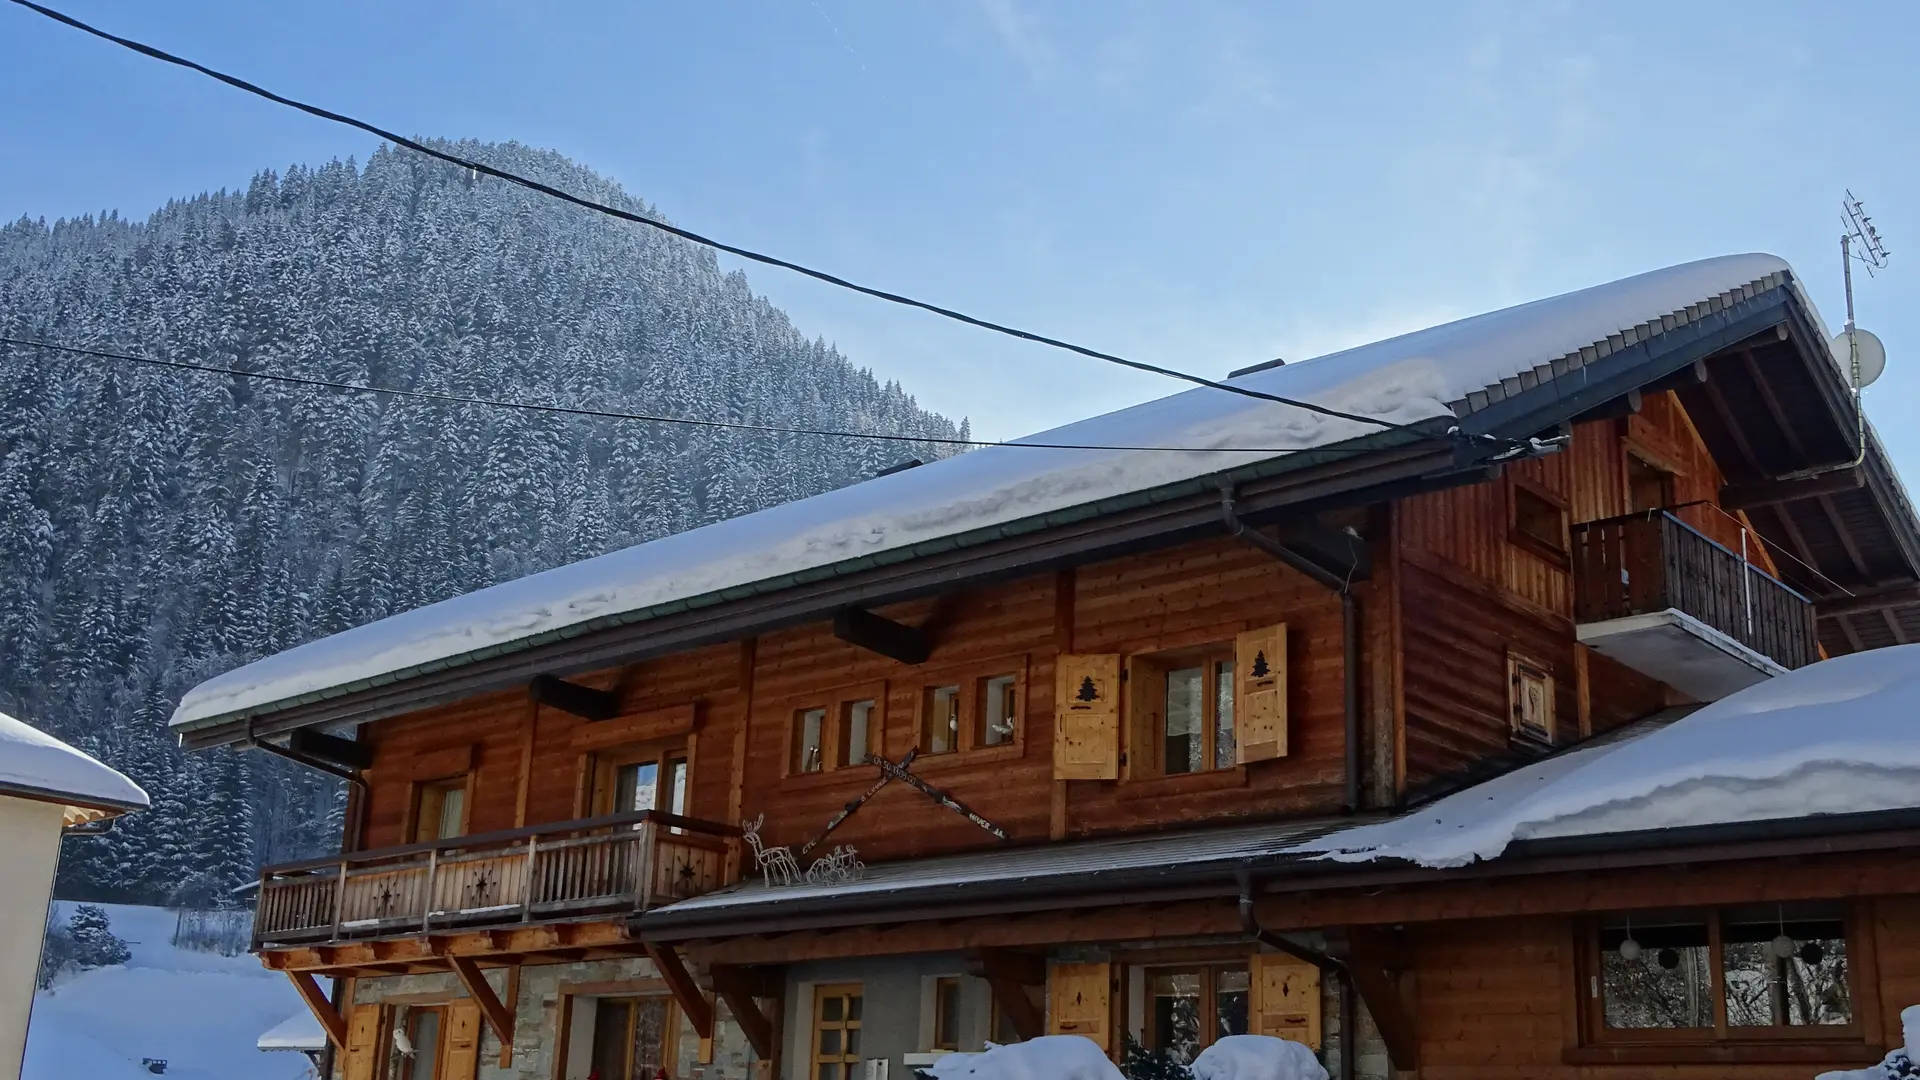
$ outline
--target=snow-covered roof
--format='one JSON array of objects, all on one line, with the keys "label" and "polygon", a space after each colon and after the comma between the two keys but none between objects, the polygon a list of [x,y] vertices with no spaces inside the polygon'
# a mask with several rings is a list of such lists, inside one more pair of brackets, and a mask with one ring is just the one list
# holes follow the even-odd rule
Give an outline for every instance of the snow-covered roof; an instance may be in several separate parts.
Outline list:
[{"label": "snow-covered roof", "polygon": [[1903,645],[1831,658],[1758,684],[1637,737],[1614,740],[1549,758],[1443,799],[1399,818],[1319,836],[1292,849],[1344,861],[1405,860],[1431,867],[1450,867],[1495,858],[1516,841],[1920,808],[1920,645]]},{"label": "snow-covered roof", "polygon": [[[1030,441],[1095,445],[1201,448],[1202,452],[987,448],[476,591],[296,647],[210,679],[185,695],[171,723],[185,730],[295,706],[611,626],[770,590],[803,578],[817,581],[882,558],[897,560],[954,546],[967,536],[1288,456],[1295,448],[1320,448],[1377,432],[1376,426],[1203,387],[1029,436]],[[1660,326],[1662,319],[1742,290],[1791,280],[1788,264],[1769,254],[1745,254],[1687,263],[1233,379],[1233,384],[1402,425],[1463,412],[1508,381],[1518,388],[1578,362],[1582,353]]]},{"label": "snow-covered roof", "polygon": [[[146,793],[129,778],[88,755],[6,714],[0,714],[0,794],[68,806],[77,810],[114,812],[147,808],[150,802]],[[80,814],[81,819],[98,814]]]},{"label": "snow-covered roof", "polygon": [[318,1020],[310,1010],[303,1008],[258,1037],[256,1045],[262,1051],[294,1050],[299,1051],[318,1051],[326,1047],[327,1037]]}]

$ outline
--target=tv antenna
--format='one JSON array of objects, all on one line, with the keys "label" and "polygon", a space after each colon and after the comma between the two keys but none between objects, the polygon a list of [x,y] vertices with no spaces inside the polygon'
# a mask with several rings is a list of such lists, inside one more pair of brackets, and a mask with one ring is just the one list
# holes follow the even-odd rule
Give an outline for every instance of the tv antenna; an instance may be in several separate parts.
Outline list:
[{"label": "tv antenna", "polygon": [[1874,382],[1885,371],[1886,349],[1877,336],[1856,326],[1853,290],[1852,266],[1856,260],[1862,263],[1871,277],[1887,265],[1889,254],[1881,237],[1859,199],[1846,189],[1842,204],[1844,230],[1840,239],[1843,267],[1846,320],[1843,330],[1830,344],[1836,360],[1840,360],[1851,385],[1858,422],[1858,454],[1851,467],[1856,467],[1864,461],[1867,448],[1866,422],[1861,398],[1863,389]]}]

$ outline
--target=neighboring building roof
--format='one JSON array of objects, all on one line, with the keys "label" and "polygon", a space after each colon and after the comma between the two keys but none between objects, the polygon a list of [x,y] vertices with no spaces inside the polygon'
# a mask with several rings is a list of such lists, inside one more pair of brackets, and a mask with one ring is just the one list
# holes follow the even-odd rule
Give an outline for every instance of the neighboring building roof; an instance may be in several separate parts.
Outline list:
[{"label": "neighboring building roof", "polygon": [[[182,733],[303,706],[604,629],[785,589],[1166,497],[1188,493],[1193,481],[1311,458],[1337,444],[1380,446],[1377,428],[1214,389],[1196,389],[1031,436],[1031,440],[1098,445],[1200,448],[1200,452],[986,448],[463,595],[306,644],[208,680],[185,695],[171,722]],[[1235,385],[1441,433],[1460,415],[1491,426],[1499,417],[1527,418],[1520,404],[1535,389],[1618,355],[1626,361],[1646,340],[1701,325],[1704,338],[1722,312],[1765,291],[1793,286],[1788,265],[1774,256],[1750,253],[1689,263],[1459,321],[1319,358],[1258,371],[1231,380]],[[1573,402],[1583,392],[1575,387],[1555,396]],[[1818,317],[1802,295],[1798,302],[1817,324]]]},{"label": "neighboring building roof", "polygon": [[149,807],[149,796],[129,778],[88,755],[12,717],[0,713],[0,794],[62,805],[84,813],[69,813],[69,818],[83,819]]},{"label": "neighboring building roof", "polygon": [[318,1020],[310,1010],[304,1008],[261,1035],[256,1042],[257,1049],[264,1051],[279,1051],[290,1050],[306,1052],[317,1052],[324,1049],[328,1039]]},{"label": "neighboring building roof", "polygon": [[1518,841],[1623,834],[1920,808],[1920,645],[1902,645],[1831,658],[1759,683],[1668,724],[1645,727],[1575,749],[1459,792],[1394,820],[1329,833],[1297,846],[1297,853],[1325,853],[1336,861],[1402,860],[1430,867],[1453,867],[1496,858]]}]

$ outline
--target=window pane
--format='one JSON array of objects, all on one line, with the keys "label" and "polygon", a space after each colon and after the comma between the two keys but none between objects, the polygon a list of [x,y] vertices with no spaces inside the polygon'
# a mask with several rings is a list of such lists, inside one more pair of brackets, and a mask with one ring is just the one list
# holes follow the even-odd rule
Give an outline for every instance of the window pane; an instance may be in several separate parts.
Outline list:
[{"label": "window pane", "polygon": [[847,996],[847,1019],[851,1022],[857,1022],[861,1020],[863,996],[857,994]]},{"label": "window pane", "polygon": [[630,1030],[632,1005],[629,1001],[616,999],[598,999],[595,1009],[592,1054],[592,1068],[597,1077],[625,1080],[629,1071]]},{"label": "window pane", "polygon": [[436,836],[441,839],[456,837],[462,834],[462,824],[464,804],[464,786],[449,786],[443,791],[440,803],[440,810]]},{"label": "window pane", "polygon": [[837,1063],[821,1063],[817,1068],[817,1080],[842,1080],[846,1075],[841,1064]]},{"label": "window pane", "polygon": [[846,1048],[844,1052],[848,1057],[856,1057],[860,1052],[860,1041],[861,1029],[857,1027],[850,1027],[845,1031],[846,1041]]},{"label": "window pane", "polygon": [[864,763],[870,752],[869,743],[869,730],[876,703],[870,699],[847,704],[845,751],[844,765]]},{"label": "window pane", "polygon": [[981,727],[979,745],[1000,745],[1011,741],[1014,734],[1016,679],[1011,675],[990,677],[983,681]]},{"label": "window pane", "polygon": [[956,749],[959,725],[959,704],[960,688],[956,686],[931,687],[926,691],[925,714],[925,730],[922,734],[922,749],[924,753],[944,753]]},{"label": "window pane", "polygon": [[658,763],[650,761],[623,765],[616,772],[616,802],[613,812],[620,813],[655,809],[658,783]]},{"label": "window pane", "polygon": [[845,1017],[845,998],[838,996],[829,996],[822,999],[820,1020],[824,1022],[841,1022]]},{"label": "window pane", "polygon": [[1149,976],[1149,996],[1152,1012],[1151,1049],[1165,1053],[1177,1064],[1189,1064],[1201,1047],[1202,1031],[1200,1017],[1202,981],[1199,972],[1151,972]]},{"label": "window pane", "polygon": [[1249,973],[1246,969],[1224,968],[1215,972],[1215,1039],[1231,1035],[1247,1034],[1249,1030]]},{"label": "window pane", "polygon": [[1712,1027],[1714,1012],[1710,980],[1707,925],[1704,918],[1633,918],[1630,937],[1636,944],[1623,953],[1622,944],[1630,938],[1625,921],[1604,926],[1600,934],[1601,987],[1606,1027],[1620,1029],[1679,1028]]},{"label": "window pane", "polygon": [[1845,1025],[1852,1021],[1844,924],[1839,918],[1794,918],[1790,908],[1766,918],[1742,913],[1726,915],[1723,925],[1723,961],[1728,1024],[1735,1026],[1782,1026]]},{"label": "window pane", "polygon": [[666,809],[671,813],[684,816],[687,805],[688,762],[683,758],[673,758],[668,761],[668,781],[669,801]]},{"label": "window pane", "polygon": [[822,736],[826,713],[824,708],[802,710],[798,717],[798,745],[796,749],[795,771],[804,773],[817,772],[823,768],[822,753]]},{"label": "window pane", "polygon": [[438,1009],[424,1009],[413,1012],[410,1024],[414,1054],[408,1061],[406,1072],[408,1080],[435,1080],[440,1013]]},{"label": "window pane", "polygon": [[1216,691],[1215,696],[1215,768],[1227,768],[1234,765],[1237,758],[1234,721],[1234,681],[1233,662],[1223,661],[1215,664]]},{"label": "window pane", "polygon": [[1167,671],[1166,679],[1164,763],[1166,772],[1170,774],[1193,772],[1203,768],[1204,668],[1194,667]]},{"label": "window pane", "polygon": [[950,978],[937,979],[935,990],[935,1022],[934,1049],[958,1049],[959,1009],[959,980]]},{"label": "window pane", "polygon": [[842,1041],[843,1031],[838,1028],[826,1028],[819,1031],[819,1053],[823,1056],[836,1056],[842,1053]]}]

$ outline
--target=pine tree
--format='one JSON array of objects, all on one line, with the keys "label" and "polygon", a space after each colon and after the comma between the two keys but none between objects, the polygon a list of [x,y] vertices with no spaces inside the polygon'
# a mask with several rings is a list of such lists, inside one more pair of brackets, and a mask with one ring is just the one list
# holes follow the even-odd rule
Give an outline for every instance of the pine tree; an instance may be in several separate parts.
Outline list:
[{"label": "pine tree", "polygon": [[132,956],[125,942],[111,932],[107,911],[97,905],[79,904],[68,922],[67,936],[72,946],[73,963],[82,968],[89,968],[125,964]]}]

